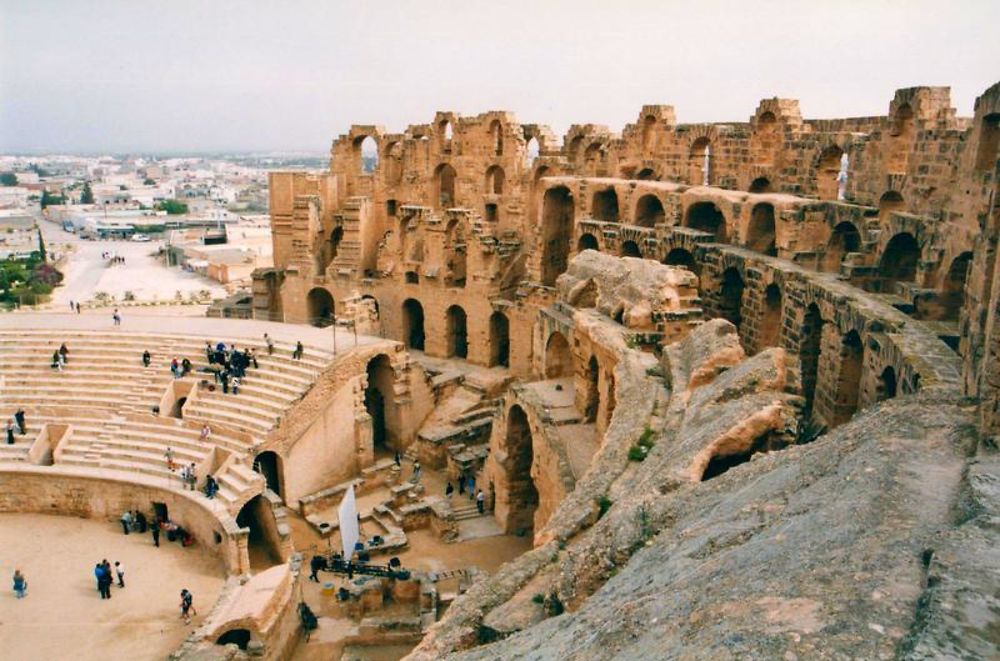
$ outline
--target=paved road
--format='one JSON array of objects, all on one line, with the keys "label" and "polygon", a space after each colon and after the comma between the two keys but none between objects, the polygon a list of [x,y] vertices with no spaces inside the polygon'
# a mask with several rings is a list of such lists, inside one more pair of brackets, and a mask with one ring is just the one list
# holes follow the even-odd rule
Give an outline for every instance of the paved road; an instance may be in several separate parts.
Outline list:
[{"label": "paved road", "polygon": [[[49,251],[60,254],[70,250],[68,259],[63,265],[64,283],[53,292],[52,305],[56,308],[67,307],[70,301],[90,301],[97,292],[104,292],[122,301],[126,292],[131,292],[139,301],[172,300],[179,290],[186,299],[193,292],[208,290],[213,297],[225,297],[225,289],[215,282],[196,274],[176,268],[166,268],[155,256],[163,242],[138,243],[129,241],[95,241],[81,240],[75,234],[64,231],[55,223],[40,218],[39,223]],[[112,265],[102,256],[103,252],[117,254],[125,258],[125,263]]]}]

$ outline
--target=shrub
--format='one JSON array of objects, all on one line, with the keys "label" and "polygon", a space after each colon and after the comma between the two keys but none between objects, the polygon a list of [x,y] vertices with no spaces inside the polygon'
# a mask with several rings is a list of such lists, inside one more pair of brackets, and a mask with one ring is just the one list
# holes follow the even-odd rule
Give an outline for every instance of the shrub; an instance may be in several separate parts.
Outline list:
[{"label": "shrub", "polygon": [[602,518],[604,515],[610,508],[613,504],[613,501],[606,495],[602,495],[595,500],[598,507],[598,519]]},{"label": "shrub", "polygon": [[532,602],[539,605],[543,604],[545,599],[543,594],[539,593],[535,593],[532,597]]},{"label": "shrub", "polygon": [[655,443],[653,440],[654,431],[651,427],[647,425],[637,441],[638,445],[647,449],[652,448]]},{"label": "shrub", "polygon": [[635,445],[630,447],[628,454],[628,460],[640,462],[646,458],[648,451],[646,447]]}]

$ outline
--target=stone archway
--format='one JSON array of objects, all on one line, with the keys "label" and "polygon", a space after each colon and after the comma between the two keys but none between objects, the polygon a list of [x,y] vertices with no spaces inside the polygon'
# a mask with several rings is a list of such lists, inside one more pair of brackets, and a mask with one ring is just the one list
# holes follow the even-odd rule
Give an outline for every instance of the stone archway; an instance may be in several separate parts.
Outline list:
[{"label": "stone archway", "polygon": [[397,421],[393,414],[395,409],[394,392],[395,373],[387,354],[380,354],[370,359],[366,367],[367,382],[364,394],[365,409],[371,419],[373,449],[375,453],[391,450],[401,450]]},{"label": "stone archway", "polygon": [[556,331],[551,334],[547,340],[545,352],[545,377],[551,379],[569,376],[573,374],[572,355],[568,341],[562,333]]},{"label": "stone archway", "polygon": [[879,291],[893,293],[897,282],[915,282],[920,255],[920,246],[911,234],[904,232],[893,236],[887,244],[880,258],[878,273],[880,279]]},{"label": "stone archway", "polygon": [[600,391],[599,387],[600,371],[600,366],[596,356],[591,356],[588,364],[586,376],[586,396],[584,410],[584,418],[586,423],[592,423],[596,421],[600,406]]},{"label": "stone archway", "polygon": [[641,258],[642,256],[641,251],[637,243],[631,240],[627,240],[622,243],[621,248],[621,256],[626,257],[632,257]]},{"label": "stone archway", "polygon": [[747,234],[746,246],[756,252],[768,256],[777,256],[775,218],[775,210],[773,205],[769,203],[759,203],[753,207]]},{"label": "stone archway", "polygon": [[665,221],[665,213],[663,205],[659,198],[655,195],[651,194],[647,194],[639,198],[636,204],[634,219],[634,224],[643,227],[652,228]]},{"label": "stone archway", "polygon": [[688,207],[685,217],[684,226],[711,234],[717,243],[725,243],[727,236],[726,220],[721,210],[712,202],[697,202]]},{"label": "stone archway", "polygon": [[507,413],[505,442],[507,459],[503,463],[503,468],[506,475],[506,520],[501,523],[508,534],[534,530],[534,518],[539,502],[539,494],[532,476],[534,454],[532,434],[527,415],[519,405],[513,405]]},{"label": "stone archway", "polygon": [[849,421],[857,410],[858,406],[863,366],[863,343],[857,331],[852,330],[842,337],[839,358],[839,367],[835,392],[834,395],[831,428]]},{"label": "stone archway", "polygon": [[773,283],[765,287],[763,311],[758,326],[757,349],[759,351],[767,348],[780,346],[781,342],[780,336],[782,327],[783,309],[783,297],[780,287]]},{"label": "stone archway", "polygon": [[236,523],[240,528],[250,530],[247,539],[247,547],[251,568],[255,570],[262,570],[278,564],[282,561],[281,543],[277,536],[277,527],[269,501],[264,496],[259,494],[250,499],[240,510],[236,518]]},{"label": "stone archway", "polygon": [[598,242],[595,236],[589,233],[583,233],[578,240],[577,251],[581,252],[588,249],[595,250],[599,250]]},{"label": "stone archway", "polygon": [[861,236],[855,225],[849,222],[845,221],[835,226],[825,249],[821,264],[822,272],[834,273],[838,272],[845,256],[849,253],[858,252],[861,246]]},{"label": "stone archway", "polygon": [[467,321],[467,316],[463,308],[457,305],[450,306],[446,313],[447,353],[447,357],[467,358],[468,354]]},{"label": "stone archway", "polygon": [[561,186],[548,189],[543,196],[542,215],[542,247],[541,276],[542,284],[546,286],[554,286],[556,278],[568,269],[568,259],[574,219],[574,204],[569,188]]},{"label": "stone archway", "polygon": [[494,312],[490,317],[490,366],[497,366],[510,367],[510,340],[509,321],[506,315],[501,312]]},{"label": "stone archway", "polygon": [[591,207],[591,215],[594,219],[609,222],[618,222],[619,218],[619,205],[617,193],[614,188],[608,188],[597,192],[593,195]]},{"label": "stone archway", "polygon": [[800,340],[799,355],[801,366],[801,380],[802,392],[805,399],[805,412],[810,415],[814,408],[821,349],[823,329],[825,322],[816,304],[810,304],[807,309],[800,332]]},{"label": "stone archway", "polygon": [[738,269],[730,267],[724,271],[718,301],[718,308],[719,316],[729,321],[739,330],[742,322],[742,302],[745,283]]},{"label": "stone archway", "polygon": [[273,451],[265,451],[257,455],[254,460],[253,470],[264,476],[267,488],[277,495],[283,496],[282,463],[280,457]]},{"label": "stone archway", "polygon": [[308,293],[307,298],[308,321],[311,325],[319,327],[325,327],[330,325],[334,322],[335,306],[333,297],[327,289],[319,287],[315,287]]},{"label": "stone archway", "polygon": [[423,351],[425,346],[424,315],[423,308],[419,301],[411,298],[404,301],[402,308],[403,316],[403,338],[404,342],[408,348]]}]

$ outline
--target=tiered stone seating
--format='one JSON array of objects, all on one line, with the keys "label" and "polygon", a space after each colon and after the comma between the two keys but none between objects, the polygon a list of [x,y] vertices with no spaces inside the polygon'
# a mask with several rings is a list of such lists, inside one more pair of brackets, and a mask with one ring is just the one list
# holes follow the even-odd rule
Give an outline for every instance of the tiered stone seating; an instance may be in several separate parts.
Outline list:
[{"label": "tiered stone seating", "polygon": [[[292,345],[277,342],[274,354],[269,356],[264,345],[226,337],[241,347],[254,346],[260,368],[250,367],[237,395],[203,387],[183,408],[184,420],[152,414],[173,379],[168,367],[172,358],[189,358],[195,370],[189,379],[214,383],[213,376],[198,371],[207,365],[204,338],[168,334],[42,330],[38,331],[0,331],[0,419],[7,420],[19,406],[27,411],[28,434],[0,451],[0,461],[26,461],[31,442],[46,422],[72,425],[72,432],[59,449],[54,463],[159,477],[180,488],[179,471],[169,471],[165,454],[169,446],[177,467],[194,462],[202,479],[210,471],[220,484],[219,500],[234,504],[261,490],[263,478],[251,469],[253,450],[293,403],[303,396],[332,356],[308,345],[303,360],[291,360]],[[70,350],[66,367],[60,372],[50,367],[52,354],[64,341]],[[201,426],[206,423],[213,429],[207,442],[201,439]],[[142,351],[149,350],[153,360],[148,368],[141,364]]]}]

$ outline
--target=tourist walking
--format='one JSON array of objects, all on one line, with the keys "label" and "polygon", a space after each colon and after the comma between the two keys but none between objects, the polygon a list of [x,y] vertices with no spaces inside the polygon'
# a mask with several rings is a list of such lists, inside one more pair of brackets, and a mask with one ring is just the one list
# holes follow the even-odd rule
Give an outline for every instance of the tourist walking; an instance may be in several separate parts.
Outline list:
[{"label": "tourist walking", "polygon": [[401,467],[401,457],[399,452],[397,449],[394,454],[394,460],[395,464],[397,467]]},{"label": "tourist walking", "polygon": [[181,610],[181,618],[185,620],[185,624],[190,624],[192,615],[197,615],[197,612],[193,605],[193,596],[191,592],[186,589],[182,589],[181,594],[181,602],[180,606]]},{"label": "tourist walking", "polygon": [[12,580],[13,588],[16,598],[20,599],[25,596],[27,588],[27,582],[25,577],[19,569],[15,569]]},{"label": "tourist walking", "polygon": [[296,360],[300,360],[304,354],[304,347],[301,341],[297,341],[295,350],[293,351],[292,358]]},{"label": "tourist walking", "polygon": [[142,360],[144,367],[149,367],[151,362],[151,355],[149,351],[145,350],[142,355]]},{"label": "tourist walking", "polygon": [[476,504],[478,511],[480,515],[484,514],[485,510],[485,496],[481,488],[476,495]]},{"label": "tourist walking", "polygon": [[25,411],[20,406],[15,413],[14,416],[15,421],[19,429],[21,435],[26,435],[26,430]]},{"label": "tourist walking", "polygon": [[114,326],[121,326],[121,316],[117,308],[115,308],[112,315],[113,321]]},{"label": "tourist walking", "polygon": [[266,332],[263,337],[267,348],[268,355],[273,355],[274,349],[274,344],[272,340]]},{"label": "tourist walking", "polygon": [[206,483],[204,488],[204,492],[207,498],[213,499],[215,494],[218,490],[218,485],[213,476],[209,474],[206,478]]},{"label": "tourist walking", "polygon": [[9,419],[6,425],[6,441],[8,445],[13,445],[15,441],[14,440],[14,423],[13,419]]},{"label": "tourist walking", "polygon": [[68,355],[69,351],[66,343],[62,343],[59,349],[59,353],[62,359],[64,366],[68,361]]},{"label": "tourist walking", "polygon": [[74,301],[70,300],[69,305],[72,313],[75,309],[75,305]]},{"label": "tourist walking", "polygon": [[247,352],[247,356],[253,365],[254,369],[259,369],[259,366],[255,351],[253,348],[249,348]]},{"label": "tourist walking", "polygon": [[151,527],[151,532],[155,548],[160,546],[159,540],[160,538],[160,522],[158,518],[154,518]]},{"label": "tourist walking", "polygon": [[167,464],[167,468],[172,472],[175,470],[175,466],[173,458],[173,453],[172,449],[168,446],[165,452],[165,456]]},{"label": "tourist walking", "polygon": [[203,425],[200,436],[202,442],[207,442],[211,435],[211,428],[207,423]]},{"label": "tourist walking", "polygon": [[118,588],[125,588],[124,578],[125,572],[124,567],[119,561],[115,561],[114,566],[118,581]]},{"label": "tourist walking", "polygon": [[128,536],[130,529],[133,519],[132,515],[130,511],[126,510],[120,517],[120,521],[122,525],[124,534]]},{"label": "tourist walking", "polygon": [[310,561],[310,568],[311,572],[309,578],[310,581],[319,583],[318,572],[326,567],[326,561],[324,557],[317,554],[318,555],[313,555]]},{"label": "tourist walking", "polygon": [[239,393],[240,382],[240,378],[237,376],[231,380],[232,393],[237,396]]},{"label": "tourist walking", "polygon": [[101,595],[101,599],[111,599],[111,585],[113,581],[111,576],[110,567],[105,559],[103,563],[99,564],[95,572],[97,574],[98,582],[98,588]]},{"label": "tourist walking", "polygon": [[76,313],[79,314],[81,313],[81,306],[79,302],[77,302],[76,305]]},{"label": "tourist walking", "polygon": [[190,490],[195,491],[196,489],[197,480],[195,464],[191,462],[187,470],[187,485]]},{"label": "tourist walking", "polygon": [[446,485],[445,492],[445,496],[450,500],[454,491],[454,487],[449,480]]},{"label": "tourist walking", "polygon": [[421,466],[418,460],[415,460],[413,464],[413,470],[411,478],[411,482],[417,483],[420,481],[421,471]]}]

